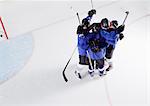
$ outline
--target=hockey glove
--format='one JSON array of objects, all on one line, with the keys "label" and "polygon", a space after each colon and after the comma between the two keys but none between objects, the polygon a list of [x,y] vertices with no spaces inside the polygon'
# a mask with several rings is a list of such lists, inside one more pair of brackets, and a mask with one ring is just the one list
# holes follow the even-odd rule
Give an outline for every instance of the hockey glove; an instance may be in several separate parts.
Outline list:
[{"label": "hockey glove", "polygon": [[96,11],[97,10],[93,9],[88,12],[88,16],[92,17],[95,13],[96,15]]},{"label": "hockey glove", "polygon": [[123,33],[120,33],[119,35],[119,39],[122,40],[124,37]]},{"label": "hockey glove", "polygon": [[124,31],[125,25],[121,25],[117,28],[117,32],[120,33]]},{"label": "hockey glove", "polygon": [[82,34],[82,27],[79,25],[77,29],[77,34]]},{"label": "hockey glove", "polygon": [[77,29],[77,32],[75,33],[80,34],[87,34],[88,33],[88,29],[84,29],[84,26],[79,25]]}]

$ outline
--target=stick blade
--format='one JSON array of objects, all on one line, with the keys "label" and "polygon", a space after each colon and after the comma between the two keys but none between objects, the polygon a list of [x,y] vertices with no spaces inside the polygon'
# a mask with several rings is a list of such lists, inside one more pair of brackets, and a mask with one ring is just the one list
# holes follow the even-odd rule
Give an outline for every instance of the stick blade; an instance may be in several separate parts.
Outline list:
[{"label": "stick blade", "polygon": [[68,80],[66,76],[65,75],[65,71],[63,71],[62,75],[63,73],[63,77],[66,83],[67,81],[68,83]]}]

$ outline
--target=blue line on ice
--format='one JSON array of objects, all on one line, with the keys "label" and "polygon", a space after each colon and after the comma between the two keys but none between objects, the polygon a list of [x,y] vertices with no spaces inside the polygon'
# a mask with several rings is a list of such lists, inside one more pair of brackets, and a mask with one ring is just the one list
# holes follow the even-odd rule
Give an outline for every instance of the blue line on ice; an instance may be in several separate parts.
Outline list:
[{"label": "blue line on ice", "polygon": [[32,33],[28,33],[28,34],[23,35],[15,37],[16,38],[9,39],[9,41],[6,41],[0,42],[0,84],[5,81],[9,79],[19,71],[21,70],[32,54],[33,48],[33,38],[31,34]]}]

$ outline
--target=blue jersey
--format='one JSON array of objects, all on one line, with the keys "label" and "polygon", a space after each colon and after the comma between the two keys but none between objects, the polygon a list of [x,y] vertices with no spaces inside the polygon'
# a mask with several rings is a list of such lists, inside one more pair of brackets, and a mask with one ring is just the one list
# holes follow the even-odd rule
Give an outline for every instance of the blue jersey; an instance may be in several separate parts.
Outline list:
[{"label": "blue jersey", "polygon": [[104,58],[106,53],[106,48],[101,49],[100,51],[95,53],[89,48],[88,51],[91,59],[94,60],[98,60]]},{"label": "blue jersey", "polygon": [[110,31],[103,29],[100,30],[100,35],[105,38],[107,43],[111,45],[113,45],[114,48],[118,40],[118,34],[116,30],[112,30]]},{"label": "blue jersey", "polygon": [[87,49],[88,45],[87,47],[87,41],[86,36],[82,34],[78,34],[78,47],[82,48],[83,49]]},{"label": "blue jersey", "polygon": [[93,17],[87,16],[86,19],[90,22],[92,18]]},{"label": "blue jersey", "polygon": [[[82,56],[86,55],[86,51],[88,48],[87,39],[85,34],[81,33],[82,34],[78,34],[78,43],[77,43],[79,55],[83,55]],[[86,19],[90,22],[92,18],[93,17],[87,16]],[[77,26],[81,28],[83,27],[81,26]]]},{"label": "blue jersey", "polygon": [[108,44],[110,44],[114,46],[115,46],[118,40],[119,36],[119,33],[118,35],[114,29],[113,31],[108,32],[110,33],[110,38],[113,38],[111,40],[107,40]]},{"label": "blue jersey", "polygon": [[90,57],[92,58],[90,59],[97,60],[104,58],[104,57],[106,53],[106,46],[102,46],[104,42],[103,43],[104,38],[103,40],[102,37],[97,33],[98,34],[94,33],[90,33],[86,36],[88,47],[89,45],[88,50]]}]

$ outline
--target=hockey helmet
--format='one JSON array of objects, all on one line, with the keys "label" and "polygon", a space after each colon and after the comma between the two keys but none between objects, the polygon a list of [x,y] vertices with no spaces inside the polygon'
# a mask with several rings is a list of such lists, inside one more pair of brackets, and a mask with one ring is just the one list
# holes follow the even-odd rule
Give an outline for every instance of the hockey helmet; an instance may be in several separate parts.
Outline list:
[{"label": "hockey helmet", "polygon": [[82,21],[82,25],[88,26],[90,24],[87,18],[84,18]]},{"label": "hockey helmet", "polygon": [[107,29],[109,26],[109,22],[107,18],[103,18],[101,21],[101,26],[103,29]]},{"label": "hockey helmet", "polygon": [[116,20],[114,20],[110,22],[110,27],[117,28],[118,26],[118,21]]}]

